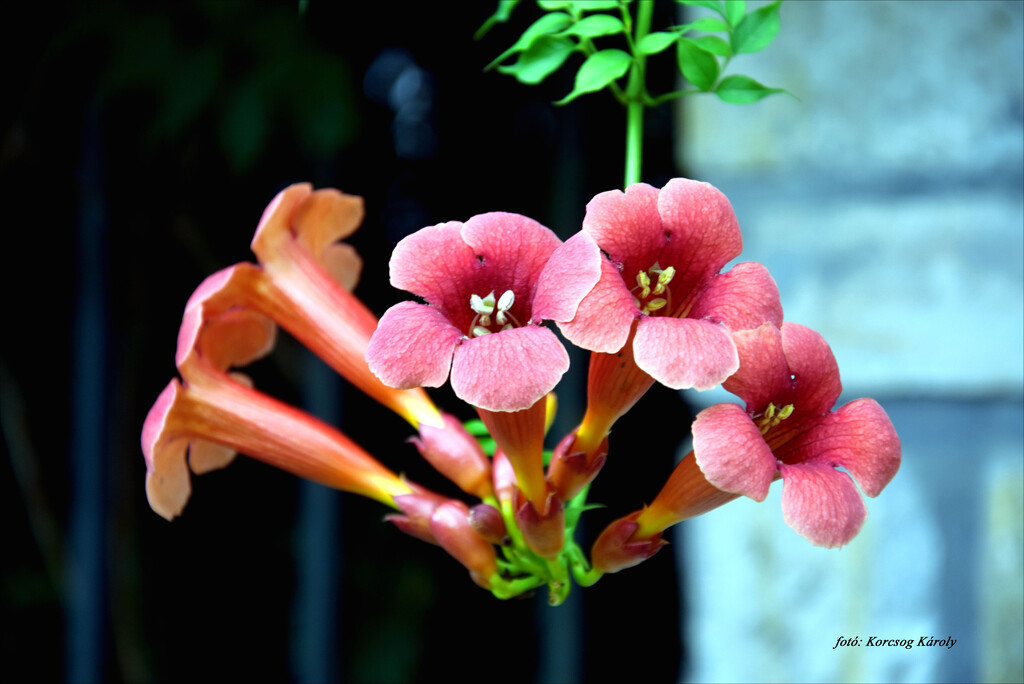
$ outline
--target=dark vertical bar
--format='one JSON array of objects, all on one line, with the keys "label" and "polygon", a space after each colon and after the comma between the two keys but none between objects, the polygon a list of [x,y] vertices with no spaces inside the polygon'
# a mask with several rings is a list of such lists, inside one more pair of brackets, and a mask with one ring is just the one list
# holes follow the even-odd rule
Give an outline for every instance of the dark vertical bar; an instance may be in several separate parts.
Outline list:
[{"label": "dark vertical bar", "polygon": [[106,467],[106,342],[107,318],[105,272],[105,238],[101,170],[101,120],[98,100],[94,100],[86,113],[79,173],[79,212],[76,241],[78,269],[72,339],[71,415],[72,425],[70,453],[71,493],[67,564],[67,629],[66,658],[67,677],[70,682],[95,682],[104,680],[104,607],[106,603],[106,589],[104,581]]},{"label": "dark vertical bar", "polygon": [[[339,583],[341,568],[341,510],[339,492],[315,483],[304,481],[300,484],[295,545],[297,586],[294,607],[294,623],[292,647],[293,672],[298,682],[325,683],[338,681],[338,617],[340,609]],[[302,386],[303,402],[307,410],[330,423],[337,424],[341,414],[341,381],[333,371],[311,353],[305,352],[302,363]]]}]

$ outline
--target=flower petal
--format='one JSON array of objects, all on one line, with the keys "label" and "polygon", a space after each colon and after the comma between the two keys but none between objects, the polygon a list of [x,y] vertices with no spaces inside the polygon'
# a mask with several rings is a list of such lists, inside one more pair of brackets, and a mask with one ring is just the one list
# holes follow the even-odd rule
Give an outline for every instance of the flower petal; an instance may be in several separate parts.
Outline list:
[{"label": "flower petal", "polygon": [[579,304],[575,317],[568,321],[558,323],[559,328],[567,339],[574,344],[590,351],[612,353],[619,351],[626,343],[634,320],[640,315],[633,296],[625,286],[618,270],[608,259],[601,257],[601,278]]},{"label": "flower petal", "polygon": [[739,263],[726,273],[712,276],[706,289],[702,291],[689,314],[691,318],[703,318],[723,323],[732,331],[756,328],[766,321],[780,327],[784,319],[777,285],[767,269],[762,264],[751,262]]},{"label": "flower petal", "polygon": [[314,260],[324,266],[332,278],[350,292],[357,283],[362,263],[349,246],[335,243],[351,234],[360,226],[365,213],[361,197],[345,194],[329,187],[313,191],[310,183],[299,183],[289,187],[277,195],[264,212],[250,246],[262,265],[272,269],[287,264],[291,250],[286,243],[296,242]]},{"label": "flower petal", "polygon": [[258,268],[250,264],[239,264],[220,271],[206,278],[194,292],[187,303],[179,333],[176,355],[176,364],[183,373],[193,355],[202,356],[219,370],[243,366],[268,354],[273,348],[276,337],[276,325],[271,319],[252,309],[242,308],[261,275]]},{"label": "flower petal", "polygon": [[644,263],[651,259],[656,259],[666,243],[666,236],[662,226],[662,218],[658,212],[658,190],[647,184],[637,183],[626,188],[625,192],[617,190],[604,192],[595,196],[587,205],[583,228],[615,264],[628,264],[631,271],[648,268],[654,263]]},{"label": "flower petal", "polygon": [[831,410],[842,391],[838,366],[831,349],[820,334],[802,325],[786,322],[781,328],[783,349],[793,378],[793,403],[801,414],[811,415],[816,414],[824,415]]},{"label": "flower petal", "polygon": [[820,462],[807,462],[795,465],[779,464],[783,480],[782,507],[785,523],[816,546],[833,548],[845,545],[858,533],[867,515],[867,511],[854,483],[850,476]]},{"label": "flower petal", "polygon": [[401,389],[425,386],[436,387],[443,385],[449,374],[452,358],[452,353],[462,336],[459,330],[453,327],[439,310],[431,306],[410,302],[402,302],[390,308],[383,316],[369,343],[366,356],[370,370],[386,385]]},{"label": "flower petal", "polygon": [[634,355],[637,366],[661,383],[674,389],[689,389],[705,390],[716,386],[730,376],[740,366],[736,348],[727,330],[721,325],[699,320],[656,317],[641,317],[633,344]]},{"label": "flower petal", "polygon": [[315,258],[320,259],[325,248],[334,243],[352,234],[360,226],[365,214],[363,197],[345,194],[333,188],[323,188],[309,193],[296,208],[289,220],[298,240],[305,243]]},{"label": "flower petal", "polygon": [[763,501],[766,496],[777,471],[776,459],[757,427],[739,405],[723,403],[712,406],[700,412],[692,425],[694,453],[699,468],[710,483],[721,490],[745,495],[757,501]]},{"label": "flower petal", "polygon": [[540,326],[529,325],[467,340],[455,349],[451,372],[452,387],[458,397],[474,406],[491,411],[517,411],[528,408],[553,389],[569,366],[569,358],[564,348],[552,331]]},{"label": "flower petal", "polygon": [[186,462],[186,451],[189,445],[188,439],[177,437],[170,425],[172,409],[183,389],[176,378],[166,386],[148,413],[142,429],[141,444],[147,467],[146,484],[147,497],[152,509],[168,521],[180,515],[191,494],[190,476]]},{"label": "flower petal", "polygon": [[708,277],[719,272],[723,266],[741,252],[742,240],[736,216],[727,198],[711,184],[680,178],[669,180],[658,195],[658,207],[664,231],[669,237],[662,266],[673,265],[677,271],[671,289],[678,300]]},{"label": "flower petal", "polygon": [[[507,289],[513,290],[517,299],[524,305],[533,300],[537,279],[551,255],[563,242],[550,230],[534,220],[518,214],[502,212],[492,212],[471,217],[461,228],[462,238],[482,261],[482,268],[500,279],[500,283],[493,283],[498,297]],[[488,292],[479,292],[482,297]]]},{"label": "flower petal", "polygon": [[[451,317],[453,311],[466,310],[466,328],[471,314],[467,292],[481,266],[471,247],[464,242],[461,233],[463,224],[459,222],[449,222],[424,228],[403,238],[395,247],[389,263],[390,281],[393,286],[424,298],[427,302],[448,314],[453,324],[462,328],[464,322]],[[485,297],[487,292],[475,293]]]},{"label": "flower petal", "polygon": [[853,401],[827,416],[817,425],[779,450],[778,457],[792,464],[815,462],[833,466],[841,466],[850,472],[867,496],[876,497],[897,473],[901,460],[901,446],[899,438],[888,416],[874,399],[862,398]]},{"label": "flower petal", "polygon": [[601,276],[601,264],[604,259],[597,244],[588,233],[581,231],[570,238],[552,253],[539,277],[532,310],[534,321],[549,320],[564,322],[571,320],[576,314],[580,301],[593,289]]},{"label": "flower petal", "polygon": [[749,412],[763,411],[771,402],[784,404],[791,395],[790,372],[783,349],[781,331],[770,323],[766,323],[753,330],[744,330],[731,334],[736,346],[740,361],[739,369],[722,384],[725,389],[743,399]]}]

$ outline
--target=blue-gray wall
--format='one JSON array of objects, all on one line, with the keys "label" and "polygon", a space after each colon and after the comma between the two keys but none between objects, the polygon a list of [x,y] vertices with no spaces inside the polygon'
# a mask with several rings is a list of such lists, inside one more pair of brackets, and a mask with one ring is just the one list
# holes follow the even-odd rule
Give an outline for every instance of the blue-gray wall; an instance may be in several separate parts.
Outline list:
[{"label": "blue-gray wall", "polygon": [[[691,681],[1021,681],[1024,677],[1020,644],[1024,641],[1022,371],[1024,191],[1024,4],[1017,2],[793,2],[782,5],[782,33],[764,53],[736,58],[730,70],[794,92],[745,107],[727,106],[708,95],[683,102],[679,163],[691,176],[714,183],[731,198],[745,235],[743,260],[764,262],[779,283],[786,317],[823,333],[839,361],[845,389],[841,402],[872,395],[887,409],[903,441],[903,468],[881,496],[868,502],[869,516],[861,534],[847,547],[833,552],[812,547],[783,524],[777,482],[767,502],[739,501],[678,528],[675,550],[688,570],[687,621],[689,663],[682,676]],[[832,648],[839,637],[957,638],[953,648]],[[732,398],[721,391],[689,398],[705,405]]]}]

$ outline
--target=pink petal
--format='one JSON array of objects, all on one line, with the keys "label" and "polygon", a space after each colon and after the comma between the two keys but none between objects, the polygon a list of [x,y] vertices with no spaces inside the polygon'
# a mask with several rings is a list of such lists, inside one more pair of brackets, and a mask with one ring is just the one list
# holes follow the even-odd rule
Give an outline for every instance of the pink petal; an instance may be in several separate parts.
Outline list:
[{"label": "pink petal", "polygon": [[783,347],[793,380],[794,393],[793,402],[798,412],[809,415],[817,414],[824,415],[832,409],[842,390],[838,366],[831,350],[820,334],[802,325],[786,322],[781,328]]},{"label": "pink petal", "polygon": [[608,259],[601,257],[601,278],[579,304],[574,319],[558,323],[561,332],[572,343],[590,351],[612,353],[619,351],[626,343],[634,320],[640,315],[633,296],[626,287],[618,270]]},{"label": "pink petal", "polygon": [[740,406],[733,404],[717,404],[699,412],[692,426],[694,451],[697,464],[708,481],[716,487],[725,491],[745,495],[757,501],[764,501],[777,470],[776,460],[757,427]]},{"label": "pink petal", "polygon": [[562,322],[571,320],[576,314],[579,303],[597,283],[601,275],[601,264],[604,259],[597,245],[588,233],[580,231],[570,238],[553,252],[538,279],[532,310],[534,321],[551,320]]},{"label": "pink petal", "polygon": [[529,325],[467,340],[456,348],[451,371],[452,387],[458,397],[474,406],[491,411],[518,411],[529,407],[553,389],[569,366],[569,358],[564,348],[552,331],[540,326]]},{"label": "pink petal", "polygon": [[352,292],[359,280],[362,269],[362,259],[351,245],[343,243],[335,243],[326,246],[322,251],[320,260],[324,268],[334,281],[338,282],[347,292]]},{"label": "pink petal", "polygon": [[[509,288],[514,291],[517,299],[522,298],[524,304],[532,300],[538,277],[552,254],[563,242],[550,230],[534,220],[518,214],[501,212],[493,212],[471,217],[462,228],[462,238],[482,261],[480,266],[499,278],[502,282],[494,284],[496,297]],[[482,297],[488,292],[479,292]]]},{"label": "pink petal", "polygon": [[738,264],[728,272],[711,277],[707,288],[702,291],[689,314],[691,318],[703,318],[723,323],[732,331],[756,328],[766,321],[780,327],[784,319],[777,286],[767,269],[759,263],[746,262]]},{"label": "pink petal", "polygon": [[785,522],[794,530],[817,546],[833,548],[842,546],[850,542],[860,529],[867,515],[866,509],[854,483],[850,476],[819,462],[809,462],[796,465],[780,464],[783,482],[782,507]]},{"label": "pink petal", "polygon": [[312,192],[312,185],[308,183],[296,183],[278,193],[266,208],[259,222],[251,243],[251,248],[256,255],[271,258],[276,243],[291,237],[291,218],[295,210]]},{"label": "pink petal", "polygon": [[699,320],[656,317],[641,317],[634,341],[634,356],[637,366],[661,383],[674,389],[693,388],[699,390],[709,389],[719,384],[731,375],[740,366],[736,348],[727,330],[721,325]]},{"label": "pink petal", "polygon": [[[470,315],[468,291],[481,266],[470,246],[465,243],[461,235],[463,224],[459,222],[450,222],[424,228],[404,238],[396,246],[389,261],[390,281],[393,286],[424,298],[429,303],[447,313],[463,309]],[[461,326],[461,321],[453,320],[454,324]],[[479,296],[486,296],[488,292],[482,292]]]},{"label": "pink petal", "polygon": [[407,389],[420,386],[437,387],[443,385],[448,376],[452,358],[452,353],[462,336],[461,332],[452,326],[440,311],[431,306],[410,302],[401,302],[386,311],[369,342],[366,357],[370,370],[386,385],[401,389]]},{"label": "pink petal", "polygon": [[147,497],[152,509],[168,521],[180,515],[190,496],[191,490],[190,478],[186,462],[187,439],[174,436],[170,424],[172,408],[184,390],[178,380],[172,380],[162,392],[148,413],[143,426],[141,444],[147,467],[146,485]]},{"label": "pink petal", "polygon": [[290,219],[290,224],[298,239],[308,247],[312,255],[319,260],[322,256],[324,249],[337,241],[349,236],[361,225],[365,212],[362,197],[345,194],[333,188],[324,188],[312,192],[296,207]]},{"label": "pink petal", "polygon": [[731,334],[740,359],[739,369],[722,384],[725,389],[744,400],[748,410],[755,412],[764,410],[771,402],[782,408],[791,396],[790,372],[783,349],[781,331],[770,323],[766,323],[753,330],[744,330]]},{"label": "pink petal", "polygon": [[885,411],[873,399],[863,398],[851,402],[827,416],[817,425],[779,450],[776,456],[792,464],[812,462],[833,466],[841,466],[849,472],[868,496],[876,497],[897,473],[901,460],[901,446],[899,438]]},{"label": "pink petal", "polygon": [[262,273],[252,264],[238,264],[215,273],[204,280],[191,296],[187,304],[179,332],[176,354],[176,363],[181,370],[193,355],[202,356],[216,368],[224,370],[230,367],[241,367],[268,354],[273,348],[276,337],[276,326],[272,320],[252,309],[244,308],[248,300],[258,298],[256,291]]},{"label": "pink petal", "polygon": [[589,202],[583,224],[583,230],[590,234],[612,261],[618,264],[630,263],[632,270],[649,268],[652,264],[645,263],[641,265],[631,264],[635,260],[656,259],[666,243],[666,236],[662,226],[662,218],[658,212],[658,190],[646,184],[638,183],[628,187],[625,192],[617,190],[600,193]]},{"label": "pink petal", "polygon": [[662,266],[672,265],[678,270],[671,289],[676,297],[685,297],[689,290],[711,275],[718,273],[725,264],[741,252],[742,240],[737,220],[729,201],[721,192],[710,184],[676,177],[668,182],[658,195],[658,207],[664,231],[669,237]]}]

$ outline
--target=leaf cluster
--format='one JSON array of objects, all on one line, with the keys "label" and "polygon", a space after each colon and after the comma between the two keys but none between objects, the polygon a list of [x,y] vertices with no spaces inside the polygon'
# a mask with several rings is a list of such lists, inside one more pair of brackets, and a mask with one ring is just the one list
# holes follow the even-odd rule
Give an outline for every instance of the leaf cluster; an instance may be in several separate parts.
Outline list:
[{"label": "leaf cluster", "polygon": [[[545,13],[527,28],[513,45],[500,54],[487,68],[511,75],[524,84],[536,85],[562,67],[575,52],[585,57],[576,71],[574,89],[555,104],[565,104],[584,94],[608,89],[623,105],[632,99],[640,99],[645,106],[655,106],[672,99],[699,92],[713,92],[726,103],[747,104],[786,90],[766,86],[746,75],[722,75],[734,56],[761,51],[773,41],[780,29],[780,0],[748,12],[746,0],[675,0],[679,4],[705,7],[714,13],[685,24],[650,32],[631,13],[632,0],[538,0],[537,5]],[[679,71],[691,87],[653,97],[644,88],[635,93],[619,80],[638,70],[641,80],[646,58],[674,51]],[[479,39],[496,24],[508,21],[519,0],[501,0],[497,9],[475,35]],[[605,42],[619,38],[617,47],[604,47]],[[638,0],[637,5],[653,0]]]}]

